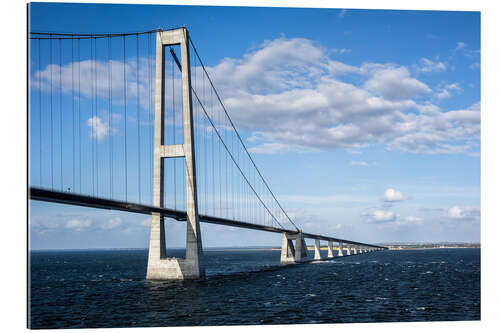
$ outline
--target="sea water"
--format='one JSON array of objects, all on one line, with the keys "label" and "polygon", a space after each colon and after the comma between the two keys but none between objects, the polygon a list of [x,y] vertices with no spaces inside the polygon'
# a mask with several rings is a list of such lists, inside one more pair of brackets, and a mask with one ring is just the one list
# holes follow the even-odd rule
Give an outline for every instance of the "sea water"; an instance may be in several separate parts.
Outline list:
[{"label": "sea water", "polygon": [[[206,281],[159,282],[146,280],[147,250],[90,250],[68,251],[30,251],[29,322],[31,328],[67,328],[228,325],[420,321],[480,320],[480,249],[440,249],[385,251],[343,257],[329,261],[279,267],[280,251],[272,250],[205,250]],[[169,250],[168,256],[181,256],[181,251]]]}]

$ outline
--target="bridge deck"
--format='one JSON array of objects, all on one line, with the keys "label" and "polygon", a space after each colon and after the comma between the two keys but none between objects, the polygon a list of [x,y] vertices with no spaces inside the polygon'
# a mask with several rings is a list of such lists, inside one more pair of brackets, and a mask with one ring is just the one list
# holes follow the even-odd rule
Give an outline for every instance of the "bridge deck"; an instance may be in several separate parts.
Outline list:
[{"label": "bridge deck", "polygon": [[[178,221],[185,221],[187,218],[186,212],[167,208],[132,203],[88,196],[67,192],[63,192],[43,189],[34,187],[29,187],[29,198],[33,200],[58,203],[103,209],[124,211],[149,215],[152,213],[159,213],[166,217],[172,218]],[[199,218],[201,222],[255,230],[279,233],[297,233],[297,230],[292,230],[228,219],[199,214]],[[385,247],[321,235],[302,232],[305,238],[322,240],[327,241],[340,242],[347,244],[374,247],[388,249]]]}]

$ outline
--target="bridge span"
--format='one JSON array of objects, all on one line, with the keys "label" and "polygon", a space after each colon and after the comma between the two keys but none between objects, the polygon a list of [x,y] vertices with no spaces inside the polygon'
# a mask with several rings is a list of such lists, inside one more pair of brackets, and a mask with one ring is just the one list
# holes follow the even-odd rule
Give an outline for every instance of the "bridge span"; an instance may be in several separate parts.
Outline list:
[{"label": "bridge span", "polygon": [[[257,167],[210,77],[186,28],[120,34],[78,34],[30,32],[30,41],[38,43],[35,49],[31,45],[29,110],[30,114],[30,142],[38,142],[38,146],[31,147],[30,166],[29,199],[48,202],[152,215],[147,274],[148,279],[156,280],[204,278],[205,272],[200,222],[282,234],[280,263],[285,264],[319,260],[388,249],[383,246],[305,232],[287,214]],[[170,218],[186,223],[186,258],[166,258],[164,218]],[[314,258],[309,257],[305,239],[314,239]],[[321,240],[328,243],[328,258],[321,257]],[[82,136],[82,122],[91,128],[89,137]],[[42,55],[42,41],[48,41],[49,55]],[[131,185],[137,185],[136,199],[131,199]],[[117,39],[120,43],[119,60],[114,49]],[[134,57],[126,56],[133,41]],[[90,51],[89,59],[85,60],[81,51]],[[63,126],[64,119],[73,121],[71,126]],[[123,143],[113,136],[122,132]],[[143,133],[142,124],[148,125],[149,133]],[[131,134],[130,125],[134,120],[136,126]],[[333,242],[338,243],[336,254],[333,249]],[[144,173],[150,180],[143,184]],[[41,59],[48,59],[44,69]],[[132,108],[136,113],[133,117],[129,116]],[[156,46],[154,54],[151,47],[154,42]],[[147,38],[141,44],[141,35]],[[43,141],[48,136],[51,143]],[[145,191],[149,183],[150,192]],[[178,170],[182,176],[177,179]]]}]

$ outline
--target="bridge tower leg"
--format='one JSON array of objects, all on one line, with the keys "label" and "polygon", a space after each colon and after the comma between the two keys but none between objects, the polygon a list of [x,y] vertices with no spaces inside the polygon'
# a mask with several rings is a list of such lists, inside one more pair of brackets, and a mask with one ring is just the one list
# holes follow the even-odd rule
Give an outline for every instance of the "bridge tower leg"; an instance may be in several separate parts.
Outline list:
[{"label": "bridge tower leg", "polygon": [[308,259],[308,251],[306,243],[304,238],[302,232],[299,232],[297,236],[296,243],[295,261],[298,262],[304,261]]},{"label": "bridge tower leg", "polygon": [[328,241],[328,258],[332,258],[334,257],[333,252],[333,243],[332,241]]},{"label": "bridge tower leg", "polygon": [[[188,32],[186,28],[156,32],[156,70],[154,150],[153,206],[163,207],[164,185],[164,158],[185,158],[186,202],[187,217],[186,226],[186,254],[184,259],[174,258],[166,258],[165,239],[165,234],[163,218],[160,214],[153,213],[150,238],[147,272],[147,279],[154,280],[187,279],[195,279],[204,278],[205,274],[203,259],[202,244],[198,213],[194,140],[193,129],[192,96],[191,97],[189,42]],[[164,62],[165,48],[169,45],[180,45],[181,55],[182,95],[184,136],[184,144],[164,145],[164,93],[166,88],[164,78],[165,66]]]},{"label": "bridge tower leg", "polygon": [[320,249],[321,251],[320,241],[321,240],[317,239],[315,241],[315,250],[314,259],[316,260],[320,260],[322,259]]},{"label": "bridge tower leg", "polygon": [[338,255],[339,257],[343,256],[343,243],[341,242],[339,242],[338,249]]},{"label": "bridge tower leg", "polygon": [[283,233],[282,238],[281,256],[280,261],[283,264],[290,263],[294,263],[295,261],[295,248],[293,244],[293,240],[285,233]]}]

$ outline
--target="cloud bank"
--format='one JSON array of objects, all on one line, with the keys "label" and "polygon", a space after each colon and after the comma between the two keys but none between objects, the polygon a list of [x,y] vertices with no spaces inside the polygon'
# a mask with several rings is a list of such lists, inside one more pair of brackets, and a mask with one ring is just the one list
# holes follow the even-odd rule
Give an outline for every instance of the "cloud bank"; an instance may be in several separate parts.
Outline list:
[{"label": "cloud bank", "polygon": [[[447,67],[443,62],[422,57],[417,65],[403,66],[391,63],[376,63],[366,62],[356,66],[335,59],[351,51],[342,48],[328,49],[309,39],[281,37],[273,40],[269,40],[250,50],[240,58],[225,58],[216,65],[207,68],[219,91],[225,104],[238,127],[250,133],[250,147],[253,153],[305,152],[338,149],[355,150],[373,145],[383,145],[389,150],[426,154],[461,154],[478,155],[480,135],[480,102],[452,110],[443,110],[433,102],[449,98],[452,92],[461,92],[462,88],[456,83],[442,82],[433,88],[413,74],[446,71]],[[47,91],[50,86],[67,94],[75,90],[75,71],[79,72],[81,98],[89,98],[94,95],[105,99],[112,95],[114,104],[124,103],[125,88],[132,103],[140,93],[140,104],[146,109],[149,105],[149,83],[150,74],[147,59],[139,59],[140,71],[134,61],[93,62],[86,60],[61,66],[51,64],[33,74],[32,86]],[[106,131],[103,126],[95,129],[95,135],[101,138]],[[466,44],[457,43],[457,49],[463,49]],[[201,69],[192,68],[192,73],[201,73]],[[113,84],[110,91],[109,80],[112,76]]]},{"label": "cloud bank", "polygon": [[[413,76],[408,67],[391,64],[364,63],[356,67],[331,58],[335,53],[307,39],[282,37],[271,41],[267,41],[238,59],[227,58],[208,70],[222,93],[224,102],[238,125],[252,132],[253,153],[289,151],[329,150],[338,148],[353,149],[381,143],[388,149],[414,153],[435,154],[475,154],[479,147],[480,129],[480,104],[476,103],[457,110],[442,110],[431,101],[449,97],[451,92],[461,89],[455,84],[442,84],[433,88]],[[422,59],[419,66],[421,72],[437,72],[446,70],[445,63]]]}]

